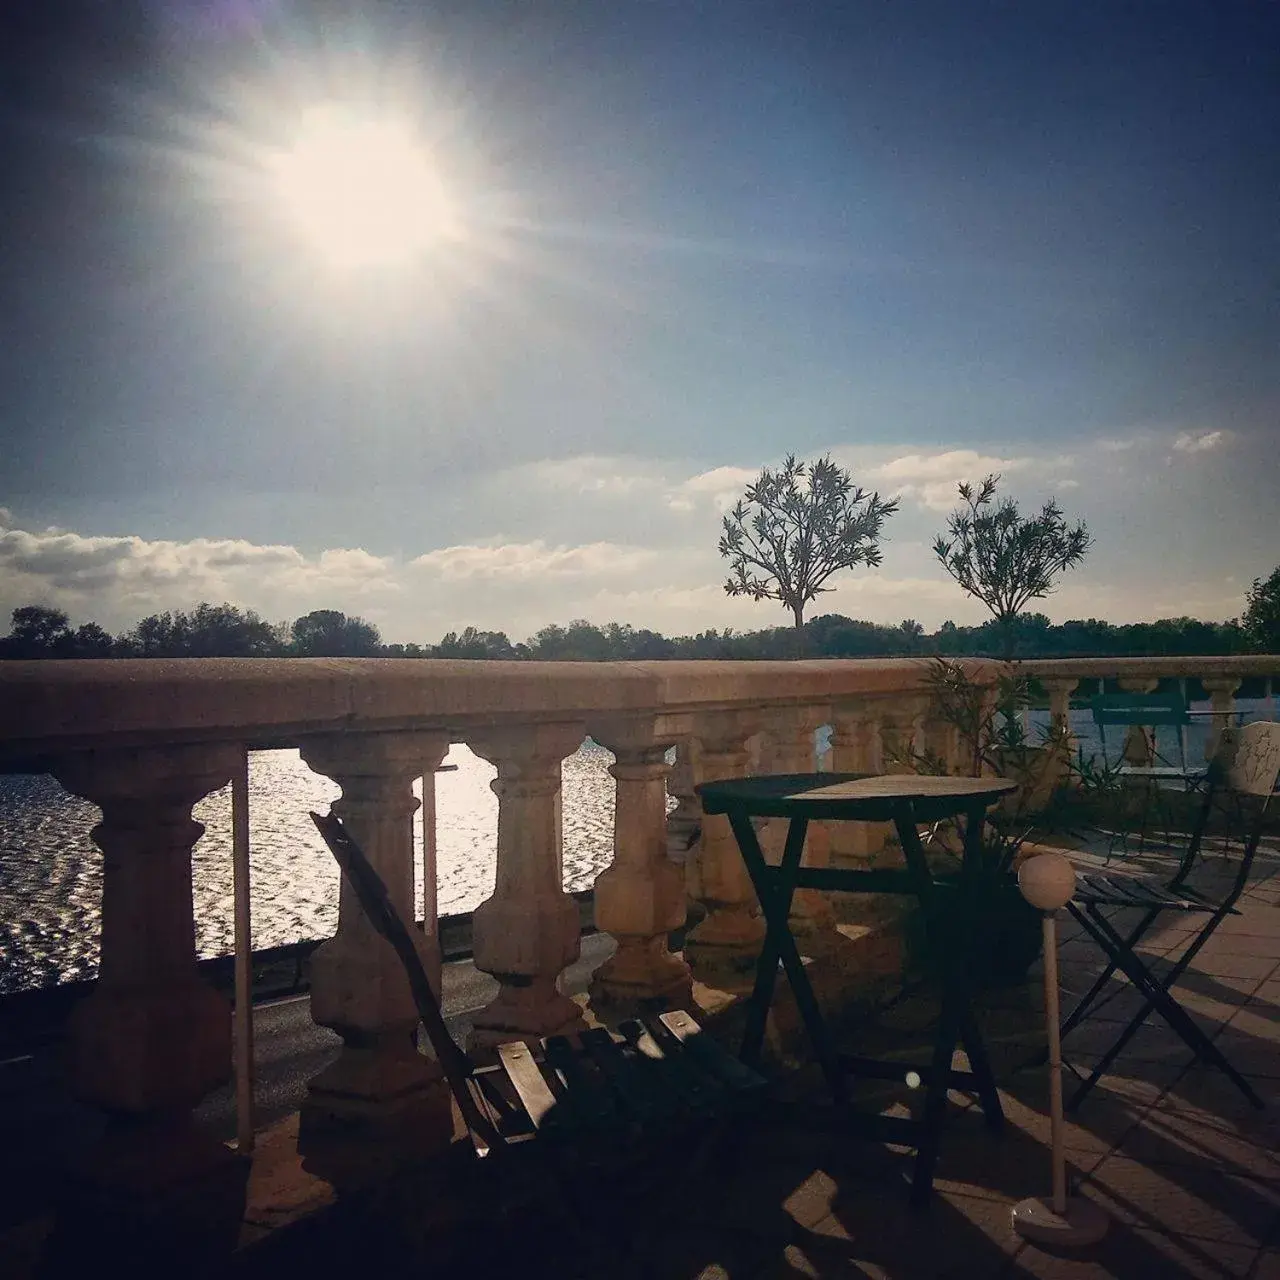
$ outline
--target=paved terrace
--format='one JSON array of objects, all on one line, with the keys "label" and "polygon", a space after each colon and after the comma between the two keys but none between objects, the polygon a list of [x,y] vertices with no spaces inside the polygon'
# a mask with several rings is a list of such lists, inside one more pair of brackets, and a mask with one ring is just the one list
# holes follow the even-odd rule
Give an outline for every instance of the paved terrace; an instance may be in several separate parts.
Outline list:
[{"label": "paved terrace", "polygon": [[[676,1196],[603,1187],[597,1209],[643,1240],[639,1274],[657,1277],[1023,1277],[1280,1277],[1280,847],[1260,852],[1252,887],[1185,976],[1177,994],[1268,1100],[1268,1111],[1255,1113],[1220,1073],[1194,1065],[1186,1048],[1163,1025],[1147,1025],[1066,1128],[1071,1174],[1112,1219],[1111,1233],[1098,1247],[1058,1257],[1016,1239],[1009,1226],[1010,1206],[1025,1195],[1048,1191],[1047,1076],[1042,1068],[1018,1068],[1040,1041],[1041,1011],[1036,980],[989,999],[985,1015],[1009,1124],[1003,1137],[993,1138],[965,1097],[955,1094],[932,1207],[920,1214],[906,1206],[907,1153],[841,1137],[833,1127],[768,1119],[723,1150]],[[315,1192],[298,1184],[291,1137],[296,1120],[274,1130],[281,1161],[270,1159],[271,1138],[255,1168],[241,1252],[228,1273],[237,1280],[284,1275],[349,1275],[372,1264],[410,1267],[418,1275],[485,1275],[538,1262],[538,1274],[575,1275],[591,1269],[563,1229],[535,1200],[495,1227],[492,1204],[466,1180],[464,1148],[344,1208],[273,1233],[266,1229],[290,1214],[290,1198]],[[1135,995],[1120,979],[1101,1012],[1068,1039],[1066,1056],[1083,1069],[1119,1029]],[[903,1054],[933,1012],[921,996],[845,1034]],[[41,1217],[0,1236],[4,1275],[42,1275],[50,1219]],[[1061,949],[1065,1006],[1100,971],[1099,955],[1087,938],[1072,936],[1068,920]],[[804,1068],[791,1070],[783,1092],[792,1098],[821,1097],[821,1084]],[[1185,926],[1174,919],[1145,948],[1158,957],[1177,944]],[[1155,856],[1139,860],[1146,871],[1168,872],[1168,861]],[[1229,864],[1210,855],[1207,873],[1225,872]],[[1082,862],[1098,861],[1086,849],[1074,855]]]},{"label": "paved terrace", "polygon": [[[657,1277],[1061,1277],[1065,1280],[1152,1277],[1280,1277],[1280,847],[1262,851],[1240,915],[1224,923],[1177,988],[1180,998],[1258,1088],[1269,1108],[1256,1113],[1220,1073],[1194,1064],[1188,1050],[1162,1025],[1147,1025],[1068,1125],[1066,1143],[1072,1176],[1112,1219],[1108,1239],[1089,1249],[1058,1256],[1018,1240],[1010,1230],[1010,1207],[1025,1195],[1047,1193],[1049,1176],[1047,1082],[1044,1068],[1020,1068],[1042,1025],[1035,981],[992,998],[985,1013],[1009,1127],[998,1139],[985,1131],[978,1110],[957,1093],[939,1166],[934,1204],[922,1213],[906,1206],[907,1153],[841,1137],[830,1125],[764,1122],[718,1156],[675,1196],[603,1191],[597,1209],[639,1237],[638,1274]],[[395,1191],[339,1220],[319,1222],[243,1253],[232,1275],[345,1274],[372,1264],[409,1266],[413,1275],[486,1275],[509,1269],[542,1275],[592,1274],[560,1224],[535,1203],[498,1230],[483,1201],[435,1211],[464,1215],[432,1226],[423,1206],[448,1202],[450,1177],[437,1168],[402,1179]],[[1103,1011],[1068,1038],[1066,1055],[1083,1069],[1120,1029],[1136,995],[1122,979],[1115,983]],[[902,1049],[931,1015],[927,1000],[920,997],[850,1034]],[[1065,1006],[1101,969],[1089,939],[1072,936],[1068,920],[1061,951]],[[1158,957],[1177,944],[1185,926],[1176,920],[1151,938],[1145,949]],[[820,1096],[820,1085],[802,1068],[785,1081],[791,1097]],[[1154,856],[1140,860],[1146,870],[1168,873],[1168,861]],[[1209,879],[1230,865],[1212,855],[1206,864]],[[256,1192],[271,1200],[269,1173]],[[1081,863],[1098,861],[1086,850],[1076,855]]]}]

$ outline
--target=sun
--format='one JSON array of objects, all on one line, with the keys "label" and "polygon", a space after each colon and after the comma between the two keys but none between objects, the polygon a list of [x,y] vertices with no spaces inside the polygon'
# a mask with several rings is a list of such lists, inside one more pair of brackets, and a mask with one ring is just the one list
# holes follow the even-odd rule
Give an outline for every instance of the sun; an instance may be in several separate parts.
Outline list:
[{"label": "sun", "polygon": [[294,232],[325,261],[338,268],[391,266],[412,263],[448,233],[450,220],[445,190],[431,157],[407,122],[335,104],[315,106],[302,113],[290,142],[268,157],[267,172],[279,210]]}]

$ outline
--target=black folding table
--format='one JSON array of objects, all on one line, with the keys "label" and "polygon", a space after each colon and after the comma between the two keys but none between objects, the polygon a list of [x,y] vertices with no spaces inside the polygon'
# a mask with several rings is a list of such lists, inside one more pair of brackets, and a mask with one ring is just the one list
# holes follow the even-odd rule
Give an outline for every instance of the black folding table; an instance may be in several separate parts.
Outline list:
[{"label": "black folding table", "polygon": [[[740,1057],[751,1066],[758,1062],[780,960],[835,1102],[848,1103],[847,1075],[902,1081],[913,1070],[927,1089],[923,1120],[915,1121],[842,1109],[857,1131],[884,1140],[916,1147],[911,1202],[922,1205],[929,1198],[948,1088],[968,1089],[978,1094],[988,1126],[998,1130],[1004,1122],[999,1097],[971,1005],[973,926],[983,896],[992,886],[982,854],[982,830],[986,808],[1017,785],[999,776],[975,778],[815,773],[749,777],[707,782],[697,787],[705,814],[727,816],[763,910],[767,932],[759,962]],[[942,990],[931,1063],[914,1066],[836,1052],[787,921],[796,888],[911,895],[919,901],[928,943],[945,962],[935,964]],[[906,868],[816,868],[800,866],[808,823],[835,820],[890,822],[896,827]],[[931,873],[917,827],[964,814],[963,864],[953,883],[942,884]],[[781,862],[776,868],[764,859],[752,818],[787,818],[789,827]],[[962,1043],[970,1064],[967,1072],[953,1069],[954,1051]]]}]

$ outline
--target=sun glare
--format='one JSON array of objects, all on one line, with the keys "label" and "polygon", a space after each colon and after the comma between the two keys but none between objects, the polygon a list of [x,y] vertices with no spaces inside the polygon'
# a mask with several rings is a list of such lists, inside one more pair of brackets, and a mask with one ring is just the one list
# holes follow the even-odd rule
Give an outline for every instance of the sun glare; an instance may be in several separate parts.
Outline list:
[{"label": "sun glare", "polygon": [[406,263],[421,255],[448,230],[448,208],[441,182],[430,157],[407,125],[396,120],[360,114],[335,105],[306,111],[290,146],[274,154],[268,167],[281,210],[303,240],[334,266],[348,268]]}]

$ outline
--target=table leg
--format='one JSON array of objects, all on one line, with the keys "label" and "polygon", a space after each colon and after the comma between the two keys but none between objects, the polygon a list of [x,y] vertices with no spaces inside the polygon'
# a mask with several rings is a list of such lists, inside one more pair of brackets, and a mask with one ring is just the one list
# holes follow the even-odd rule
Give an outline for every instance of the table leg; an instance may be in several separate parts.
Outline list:
[{"label": "table leg", "polygon": [[944,1122],[950,1072],[960,1029],[960,1011],[956,994],[949,989],[944,991],[938,1029],[935,1039],[930,1077],[927,1089],[922,1127],[923,1135],[918,1144],[912,1175],[910,1203],[918,1207],[927,1203],[932,1191],[932,1178],[940,1143],[941,1131]]},{"label": "table leg", "polygon": [[[945,1111],[952,1063],[957,1045],[963,1043],[969,1062],[969,1071],[989,1128],[998,1129],[1003,1126],[1003,1113],[991,1068],[971,1006],[972,906],[981,888],[983,805],[967,810],[962,867],[957,887],[956,911],[960,924],[958,947],[942,967],[941,1011],[935,1040],[923,1118],[923,1136],[918,1147],[913,1174],[911,1202],[922,1206],[929,1198]],[[941,907],[910,804],[906,801],[895,815],[895,826],[925,919],[926,933],[936,941],[941,934]]]},{"label": "table leg", "polygon": [[[740,1059],[751,1066],[757,1066],[762,1047],[768,1013],[776,983],[779,953],[769,915],[766,910],[766,935],[758,962],[753,992],[748,1005],[746,1025],[740,1050]],[[782,909],[789,914],[794,885],[787,872],[798,865],[803,848],[807,824],[805,819],[793,819],[790,824],[779,871],[771,876],[766,870],[766,878],[772,882],[776,876],[776,887],[771,883],[763,889],[751,876],[763,909],[765,896],[771,891],[776,892],[783,898]]]},{"label": "table leg", "polygon": [[805,818],[792,819],[781,864],[776,870],[768,866],[749,818],[743,813],[728,812],[728,817],[766,918],[766,937],[758,968],[743,1050],[758,1053],[766,1016],[776,980],[777,965],[780,960],[786,972],[799,1011],[835,1100],[842,1103],[847,1097],[846,1079],[838,1066],[825,1023],[788,924],[788,917],[807,826]]}]

